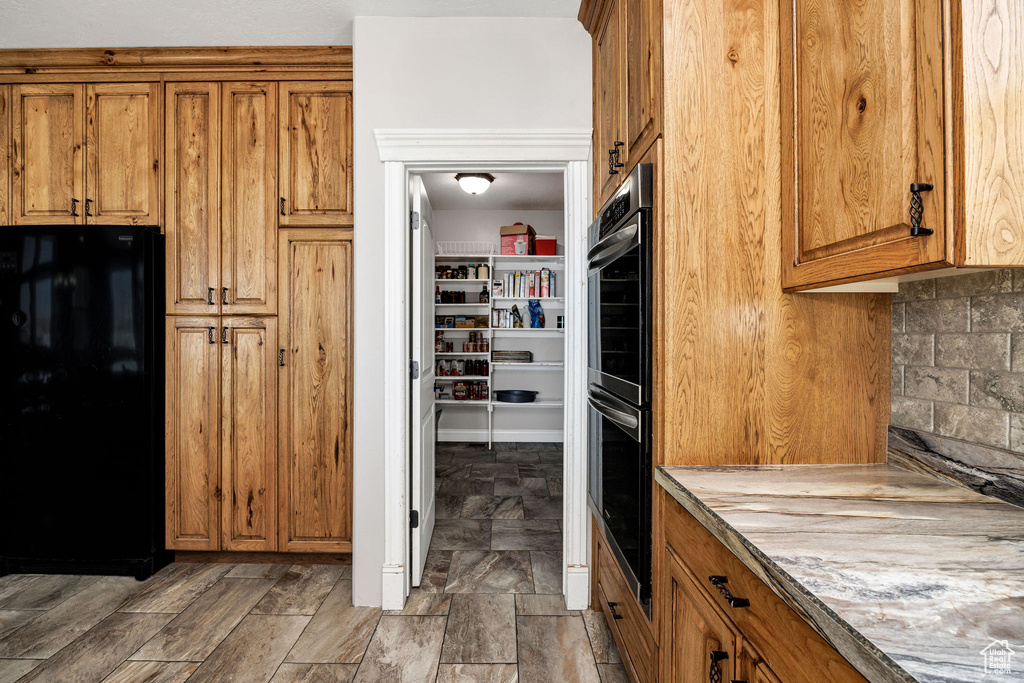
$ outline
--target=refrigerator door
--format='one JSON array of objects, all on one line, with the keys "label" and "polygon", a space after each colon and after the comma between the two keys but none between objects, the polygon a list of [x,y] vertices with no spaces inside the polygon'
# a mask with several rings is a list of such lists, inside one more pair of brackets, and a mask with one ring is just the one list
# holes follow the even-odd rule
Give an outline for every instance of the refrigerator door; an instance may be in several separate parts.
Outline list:
[{"label": "refrigerator door", "polygon": [[90,225],[5,227],[0,233],[0,442],[0,557],[26,560],[95,563],[151,558],[162,546],[162,317],[162,238],[155,227]]}]

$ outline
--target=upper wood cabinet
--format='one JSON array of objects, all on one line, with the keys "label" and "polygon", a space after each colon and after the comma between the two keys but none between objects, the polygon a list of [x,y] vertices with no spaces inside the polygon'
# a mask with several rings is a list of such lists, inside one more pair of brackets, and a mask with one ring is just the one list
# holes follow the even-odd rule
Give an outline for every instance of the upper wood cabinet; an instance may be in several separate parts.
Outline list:
[{"label": "upper wood cabinet", "polygon": [[593,36],[594,107],[594,181],[595,209],[600,209],[613,194],[623,179],[661,133],[661,0],[606,0],[582,5],[580,17]]},{"label": "upper wood cabinet", "polygon": [[352,230],[281,230],[279,249],[280,284],[279,327],[282,365],[279,369],[279,549],[283,551],[318,552],[350,552],[352,539],[351,370],[352,338]]},{"label": "upper wood cabinet", "polygon": [[0,226],[11,224],[11,171],[12,167],[10,150],[11,146],[11,85],[0,85]]},{"label": "upper wood cabinet", "polygon": [[160,221],[159,201],[160,155],[161,136],[159,86],[154,83],[113,83],[86,85],[86,159],[87,165],[84,212],[87,221],[105,224],[157,225]]},{"label": "upper wood cabinet", "polygon": [[85,175],[84,160],[85,86],[78,84],[45,85],[41,84],[21,84],[12,86],[12,139],[11,143],[12,169],[12,224],[84,224]]},{"label": "upper wood cabinet", "polygon": [[279,225],[288,227],[311,226],[347,227],[353,225],[352,140],[352,98],[350,82],[336,81],[332,82],[285,82],[280,84],[280,170]]},{"label": "upper wood cabinet", "polygon": [[[1024,192],[1024,129],[1016,116],[1020,78],[1024,75],[1024,51],[1017,37],[1024,28],[1024,19],[1010,7],[966,3],[955,12],[943,12],[941,3],[923,3],[912,0],[868,0],[861,2],[798,0],[781,4],[782,55],[783,285],[795,289],[882,277],[948,266],[1024,266],[1024,211],[1018,199]],[[930,184],[934,189],[918,192],[920,219],[912,184]]]},{"label": "upper wood cabinet", "polygon": [[274,315],[277,309],[276,168],[277,164],[276,83],[171,83],[166,86],[167,171],[165,175],[167,254],[167,313],[195,315],[239,314]]}]

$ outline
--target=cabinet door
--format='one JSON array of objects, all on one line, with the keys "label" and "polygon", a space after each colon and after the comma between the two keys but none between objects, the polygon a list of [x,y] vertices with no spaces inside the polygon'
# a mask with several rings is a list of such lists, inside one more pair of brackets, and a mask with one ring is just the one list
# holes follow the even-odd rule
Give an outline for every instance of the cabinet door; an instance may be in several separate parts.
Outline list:
[{"label": "cabinet door", "polygon": [[167,313],[179,315],[215,315],[220,313],[220,224],[219,201],[220,179],[219,154],[219,86],[215,83],[168,83],[165,94],[165,187],[166,207]]},{"label": "cabinet door", "polygon": [[280,187],[279,226],[349,226],[353,225],[352,206],[352,105],[351,82],[286,82],[280,84]]},{"label": "cabinet door", "polygon": [[[794,36],[783,42],[783,216],[787,232],[783,241],[784,286],[794,287],[882,275],[944,261],[946,248],[941,4],[908,0],[866,0],[854,3],[841,0],[797,0],[782,4],[782,36]],[[911,183],[933,183],[935,190],[923,194],[923,227],[935,230],[933,236],[911,236]]]},{"label": "cabinet door", "polygon": [[159,156],[161,143],[159,85],[155,83],[119,83],[115,84],[92,84],[87,86],[87,161],[85,215],[88,222],[107,224],[155,225],[160,223],[159,200]]},{"label": "cabinet door", "polygon": [[622,18],[624,29],[623,55],[624,83],[624,107],[623,132],[626,150],[623,171],[627,173],[661,132],[660,124],[661,78],[661,0],[633,0],[623,2]]},{"label": "cabinet door", "polygon": [[[620,66],[621,34],[621,9],[619,0],[611,0],[605,4],[604,13],[594,34],[594,147],[593,151],[594,175],[595,212],[600,210],[611,197],[623,178],[624,161],[627,151],[622,144],[617,146],[616,142],[623,142],[620,136],[622,79]],[[622,167],[616,168],[612,166],[609,151],[619,149]]]},{"label": "cabinet door", "polygon": [[82,224],[84,220],[84,135],[85,105],[84,86],[76,84],[45,85],[33,84],[12,85],[12,142],[13,168],[12,176],[13,224]]},{"label": "cabinet door", "polygon": [[275,212],[276,208],[277,136],[276,83],[226,83],[222,85],[222,163],[223,185],[222,218],[221,309],[224,314],[257,314],[272,315],[277,312],[276,290],[277,228]]},{"label": "cabinet door", "polygon": [[276,400],[277,362],[277,322],[275,318],[222,318],[220,334],[221,349],[222,479],[224,495],[222,507],[223,550],[272,551],[277,549],[276,507],[277,453],[277,404]]},{"label": "cabinet door", "polygon": [[351,397],[352,230],[285,230],[280,232],[279,318],[283,366],[279,368],[279,551],[344,552],[351,551]]},{"label": "cabinet door", "polygon": [[11,87],[7,85],[0,85],[0,226],[12,225],[11,208],[11,171],[13,163],[10,153],[11,131],[10,127],[11,119]]},{"label": "cabinet door", "polygon": [[681,683],[704,683],[709,680],[727,681],[734,678],[737,648],[737,635],[725,622],[702,594],[674,554],[666,550],[663,556],[663,580],[662,671],[660,680]]},{"label": "cabinet door", "polygon": [[166,535],[167,548],[177,550],[220,550],[219,513],[221,496],[219,459],[220,395],[220,357],[219,318],[168,317],[166,325],[166,399],[165,403]]}]

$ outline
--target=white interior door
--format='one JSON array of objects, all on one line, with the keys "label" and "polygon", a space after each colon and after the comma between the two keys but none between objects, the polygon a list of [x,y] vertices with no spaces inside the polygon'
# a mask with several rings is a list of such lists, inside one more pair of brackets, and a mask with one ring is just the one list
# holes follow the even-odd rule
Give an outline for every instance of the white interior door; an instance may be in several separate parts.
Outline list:
[{"label": "white interior door", "polygon": [[411,509],[418,518],[418,525],[411,529],[411,582],[415,587],[420,584],[435,521],[435,440],[436,431],[434,402],[434,247],[430,227],[432,212],[420,176],[412,176],[410,184],[410,205],[413,213],[412,222],[416,228],[412,230],[412,284],[411,357],[418,365],[418,376],[412,380],[411,499]]}]

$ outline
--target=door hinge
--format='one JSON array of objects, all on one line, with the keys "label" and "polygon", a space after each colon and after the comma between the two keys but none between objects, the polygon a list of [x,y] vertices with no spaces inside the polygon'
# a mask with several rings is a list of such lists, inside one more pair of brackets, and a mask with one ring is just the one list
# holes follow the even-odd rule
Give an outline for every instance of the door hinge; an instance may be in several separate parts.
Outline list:
[{"label": "door hinge", "polygon": [[410,513],[410,528],[414,529],[418,528],[419,524],[419,512],[416,510],[411,510]]},{"label": "door hinge", "polygon": [[420,372],[419,365],[418,361],[412,360],[410,362],[410,379],[414,380],[419,379]]},{"label": "door hinge", "polygon": [[410,211],[410,229],[414,231],[419,229],[420,225],[420,217],[418,212],[414,211]]}]

